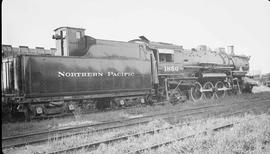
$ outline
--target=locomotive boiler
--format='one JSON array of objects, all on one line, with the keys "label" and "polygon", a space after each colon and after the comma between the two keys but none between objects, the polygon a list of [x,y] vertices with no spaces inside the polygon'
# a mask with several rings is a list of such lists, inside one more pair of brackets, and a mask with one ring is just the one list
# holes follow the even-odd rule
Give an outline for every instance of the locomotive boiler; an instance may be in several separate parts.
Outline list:
[{"label": "locomotive boiler", "polygon": [[140,37],[141,39],[132,40],[129,42],[144,43],[152,50],[156,61],[158,80],[159,82],[156,89],[157,96],[163,97],[172,103],[175,102],[184,101],[191,98],[194,101],[198,101],[202,99],[209,99],[223,97],[227,94],[240,93],[244,90],[251,91],[246,88],[252,88],[249,84],[244,82],[243,78],[247,73],[249,69],[249,61],[250,57],[242,55],[235,55],[233,46],[228,46],[228,53],[226,53],[224,48],[219,48],[214,51],[203,45],[200,46],[196,49],[185,49],[181,46],[162,42],[152,42],[144,37]]},{"label": "locomotive boiler", "polygon": [[85,29],[68,27],[61,27],[56,29],[53,37],[56,41],[56,49],[46,50],[40,47],[33,50],[26,47],[15,48],[10,46],[2,45],[2,68],[1,72],[2,80],[2,114],[7,115],[16,115],[22,112],[27,118],[41,116],[47,116],[53,114],[71,112],[78,109],[82,110],[103,109],[109,107],[119,107],[137,104],[143,104],[147,103],[151,104],[155,101],[167,100],[172,103],[175,103],[189,99],[197,101],[203,98],[208,99],[223,97],[227,93],[240,93],[244,86],[243,78],[249,69],[249,57],[236,55],[233,52],[233,47],[228,47],[233,54],[228,54],[223,50],[213,51],[204,46],[194,49],[186,50],[182,46],[166,43],[149,41],[144,37],[126,42],[98,39],[85,35]]}]

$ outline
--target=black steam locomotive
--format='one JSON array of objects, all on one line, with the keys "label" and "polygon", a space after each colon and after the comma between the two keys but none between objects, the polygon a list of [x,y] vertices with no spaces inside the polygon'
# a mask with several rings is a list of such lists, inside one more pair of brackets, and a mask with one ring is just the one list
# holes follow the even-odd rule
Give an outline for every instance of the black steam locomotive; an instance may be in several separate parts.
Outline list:
[{"label": "black steam locomotive", "polygon": [[125,42],[96,39],[84,34],[85,29],[68,27],[61,27],[56,29],[53,37],[56,41],[56,49],[46,50],[42,48],[30,49],[26,47],[15,48],[7,45],[2,45],[2,68],[1,73],[2,81],[2,113],[5,115],[15,115],[22,112],[27,117],[46,116],[52,114],[71,112],[78,109],[88,110],[95,109],[103,109],[109,107],[117,107],[133,105],[138,103],[147,104],[151,104],[156,101],[167,100],[172,103],[175,103],[189,99],[196,101],[203,99],[210,99],[222,97],[226,94],[235,93],[240,93],[246,86],[242,79],[249,69],[249,58],[251,57],[235,55],[232,46],[228,48],[232,54],[227,54],[224,48],[220,48],[216,51],[212,51],[205,46],[200,46],[196,49],[186,50],[181,46],[167,43],[157,42],[153,42],[142,36],[138,39]]}]

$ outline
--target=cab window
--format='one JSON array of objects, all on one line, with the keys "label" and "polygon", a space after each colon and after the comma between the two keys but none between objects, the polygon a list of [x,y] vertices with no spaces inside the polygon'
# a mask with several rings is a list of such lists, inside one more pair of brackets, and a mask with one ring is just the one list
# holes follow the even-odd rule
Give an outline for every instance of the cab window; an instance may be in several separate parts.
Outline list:
[{"label": "cab window", "polygon": [[76,33],[76,39],[80,39],[81,37],[81,33],[82,32],[78,31]]},{"label": "cab window", "polygon": [[173,54],[169,54],[161,53],[159,55],[159,62],[173,62]]}]

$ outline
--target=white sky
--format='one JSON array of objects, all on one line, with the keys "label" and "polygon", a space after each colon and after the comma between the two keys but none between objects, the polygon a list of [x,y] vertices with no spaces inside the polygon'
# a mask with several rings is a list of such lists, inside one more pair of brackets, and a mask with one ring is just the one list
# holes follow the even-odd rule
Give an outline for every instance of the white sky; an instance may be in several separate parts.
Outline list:
[{"label": "white sky", "polygon": [[157,0],[3,0],[2,5],[2,43],[14,46],[25,45],[31,47],[41,46],[47,48],[55,47],[55,43],[52,37],[54,29],[61,26],[77,27],[86,29],[86,34],[95,38],[126,41],[136,38],[142,34],[152,41],[158,41],[172,43],[185,46],[183,48],[191,48],[201,44],[207,45],[211,48],[224,47],[228,45],[234,45],[236,54],[243,54],[251,56],[250,66],[252,70],[261,70],[263,74],[270,72],[270,2],[267,0],[165,0],[161,1]]}]

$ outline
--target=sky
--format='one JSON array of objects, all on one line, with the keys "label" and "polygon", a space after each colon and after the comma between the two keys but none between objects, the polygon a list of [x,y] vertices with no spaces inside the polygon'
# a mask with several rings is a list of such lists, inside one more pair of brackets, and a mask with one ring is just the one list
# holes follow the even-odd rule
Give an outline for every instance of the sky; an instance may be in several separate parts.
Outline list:
[{"label": "sky", "polygon": [[103,39],[123,41],[128,41],[137,38],[142,35],[146,36],[149,40],[154,41],[172,43],[183,46],[185,48],[193,48],[199,45],[206,45],[213,49],[230,45],[234,45],[236,54],[251,56],[250,63],[251,70],[260,71],[264,73],[270,73],[270,1],[266,0],[2,0],[2,44],[8,44],[17,47],[21,45],[33,48],[38,46],[40,47],[51,48],[55,47],[55,40],[52,40],[53,30],[62,26],[66,26],[82,28],[86,28],[86,35],[99,39]]}]

